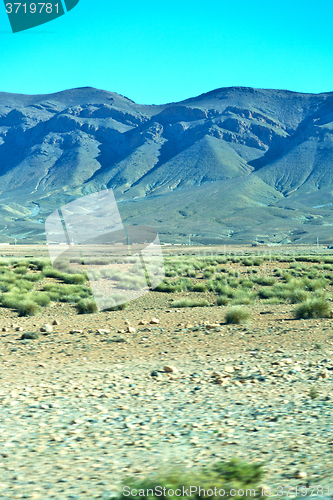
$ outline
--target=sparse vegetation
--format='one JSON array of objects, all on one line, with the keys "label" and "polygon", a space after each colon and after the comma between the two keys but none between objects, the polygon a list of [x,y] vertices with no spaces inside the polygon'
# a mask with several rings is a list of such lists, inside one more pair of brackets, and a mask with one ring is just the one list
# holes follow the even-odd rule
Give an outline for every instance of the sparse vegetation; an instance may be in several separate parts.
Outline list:
[{"label": "sparse vegetation", "polygon": [[217,298],[216,304],[219,306],[223,305],[227,305],[229,301],[227,297],[225,296],[221,296]]},{"label": "sparse vegetation", "polygon": [[[160,473],[156,473],[150,477],[139,481],[135,478],[130,478],[125,481],[122,488],[122,492],[116,500],[126,500],[124,499],[136,500],[136,495],[130,494],[134,489],[136,493],[142,491],[140,498],[147,500],[151,499],[153,500],[174,498],[198,500],[209,497],[208,491],[224,489],[226,496],[238,499],[245,498],[249,490],[254,490],[262,479],[264,475],[262,463],[248,464],[237,459],[233,459],[228,462],[219,462],[211,466],[207,466],[196,472],[180,467],[176,469],[170,467]],[[188,491],[191,485],[193,491],[196,486],[196,491],[190,495],[186,494],[175,495],[174,492],[178,489],[181,493],[184,489]],[[156,485],[161,486],[161,494],[154,494]],[[230,494],[231,489],[235,489],[234,493]],[[147,496],[147,489],[152,493]],[[201,490],[199,495],[199,485]],[[256,497],[261,498],[260,494]]]},{"label": "sparse vegetation", "polygon": [[[251,255],[243,257],[236,254],[227,256],[209,255],[205,256],[183,255],[170,256],[165,258],[165,279],[153,291],[175,294],[187,293],[185,304],[192,301],[198,307],[213,303],[220,305],[250,305],[263,301],[270,304],[288,303],[299,304],[295,317],[328,317],[329,309],[327,301],[333,285],[333,266],[333,256],[300,255],[292,256],[277,255]],[[12,308],[20,313],[38,314],[42,307],[46,307],[52,302],[63,302],[77,306],[78,303],[92,298],[87,272],[79,273],[75,271],[74,259],[57,262],[57,268],[52,267],[49,259],[28,258],[23,259],[5,258],[0,261],[0,303],[4,307]],[[109,259],[103,258],[89,259],[100,268],[87,271],[92,282],[101,279],[114,281],[114,288],[130,290],[138,290],[151,284],[146,273],[139,270],[137,257],[130,256],[123,259],[119,258]],[[125,262],[131,266],[126,272],[114,266]],[[199,302],[194,294],[201,294],[202,298]],[[127,305],[114,306],[117,310]],[[194,305],[180,306],[176,307],[195,307]],[[185,298],[178,295],[177,301]],[[31,302],[36,303],[36,307],[32,307]],[[78,306],[78,311],[86,308]],[[82,263],[80,259],[76,259],[78,264]],[[38,283],[45,281],[42,286]]]},{"label": "sparse vegetation", "polygon": [[240,324],[247,323],[250,319],[251,315],[249,310],[240,306],[237,306],[230,308],[228,312],[226,313],[225,320],[227,324]]},{"label": "sparse vegetation", "polygon": [[327,301],[323,298],[316,298],[314,299],[309,299],[301,303],[294,312],[295,319],[323,318],[330,317],[330,307]]},{"label": "sparse vegetation", "polygon": [[97,312],[97,307],[94,299],[82,299],[77,303],[76,308],[78,313],[81,314],[88,314]]},{"label": "sparse vegetation", "polygon": [[309,395],[311,399],[315,399],[319,397],[319,393],[317,389],[313,386],[312,386],[309,391]]}]

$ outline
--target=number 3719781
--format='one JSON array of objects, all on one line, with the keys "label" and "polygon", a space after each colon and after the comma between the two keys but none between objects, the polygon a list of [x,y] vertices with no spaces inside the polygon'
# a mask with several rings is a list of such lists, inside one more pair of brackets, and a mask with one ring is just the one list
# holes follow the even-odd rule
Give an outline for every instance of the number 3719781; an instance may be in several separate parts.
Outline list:
[{"label": "number 3719781", "polygon": [[52,5],[52,3],[6,3],[6,10],[7,14],[28,13],[34,14],[37,13],[41,14],[42,13],[47,13],[51,14],[54,8],[55,12],[59,14],[59,4]]}]

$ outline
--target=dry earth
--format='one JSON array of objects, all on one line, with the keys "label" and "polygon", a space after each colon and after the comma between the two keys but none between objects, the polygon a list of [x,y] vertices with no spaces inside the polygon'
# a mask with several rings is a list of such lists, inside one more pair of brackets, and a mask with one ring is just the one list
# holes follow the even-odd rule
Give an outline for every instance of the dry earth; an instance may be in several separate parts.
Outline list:
[{"label": "dry earth", "polygon": [[[21,317],[7,309],[0,308],[0,486],[0,499],[32,498],[65,500],[72,499],[110,498],[119,492],[121,482],[130,476],[146,477],[153,471],[179,464],[192,468],[235,457],[252,462],[265,462],[265,486],[272,486],[272,496],[283,498],[278,487],[315,487],[307,491],[326,495],[333,490],[332,433],[333,387],[333,319],[309,320],[293,320],[291,305],[264,305],[248,306],[253,315],[249,325],[225,325],[225,306],[172,310],[169,305],[177,296],[154,292],[132,302],[127,310],[78,315],[72,305],[55,303],[35,317]],[[39,339],[19,340],[25,332],[39,332]],[[39,331],[46,324],[52,325],[52,333]],[[310,388],[318,393],[318,397],[310,398]],[[164,366],[176,367],[167,373]]]}]

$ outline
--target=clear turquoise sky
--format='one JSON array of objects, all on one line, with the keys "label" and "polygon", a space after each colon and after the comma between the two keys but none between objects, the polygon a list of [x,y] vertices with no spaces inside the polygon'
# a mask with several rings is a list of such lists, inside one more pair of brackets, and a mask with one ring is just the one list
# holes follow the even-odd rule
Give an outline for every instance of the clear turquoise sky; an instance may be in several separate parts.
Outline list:
[{"label": "clear turquoise sky", "polygon": [[142,1],[80,0],[79,4],[67,14],[45,25],[12,35],[4,5],[0,4],[0,91],[31,94],[50,93],[76,87],[90,86],[119,93],[143,104],[158,104],[185,99],[220,87],[239,86],[285,89],[302,92],[316,93],[333,91],[333,1],[318,1],[314,2],[294,0],[211,0],[198,2],[194,0]]}]

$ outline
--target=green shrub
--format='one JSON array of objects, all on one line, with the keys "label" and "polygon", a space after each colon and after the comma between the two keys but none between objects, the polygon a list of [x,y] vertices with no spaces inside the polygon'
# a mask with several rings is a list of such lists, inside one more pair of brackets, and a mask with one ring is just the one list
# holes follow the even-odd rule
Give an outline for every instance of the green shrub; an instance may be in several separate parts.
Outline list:
[{"label": "green shrub", "polygon": [[324,278],[320,278],[311,280],[312,279],[305,278],[304,281],[305,285],[309,290],[313,291],[322,289],[326,287],[329,281]]},{"label": "green shrub", "polygon": [[258,290],[258,296],[263,299],[268,299],[274,297],[274,292],[273,288],[269,287],[271,288],[262,288]]},{"label": "green shrub", "polygon": [[18,260],[14,259],[14,261],[12,258],[11,262],[15,268],[19,267],[23,267],[27,268],[29,265],[29,261],[24,259],[20,259]]},{"label": "green shrub", "polygon": [[226,313],[225,320],[227,324],[242,324],[248,322],[250,318],[250,312],[248,309],[238,306],[234,306],[236,307],[233,307]]},{"label": "green shrub", "polygon": [[188,270],[187,273],[188,276],[191,277],[196,277],[196,271],[194,270]]},{"label": "green shrub", "polygon": [[253,281],[258,284],[265,286],[271,286],[275,284],[276,282],[275,278],[273,277],[269,277],[263,276],[265,277],[260,277],[254,278],[254,280]]},{"label": "green shrub", "polygon": [[294,312],[295,319],[321,318],[330,317],[330,307],[328,303],[325,299],[321,298],[315,298],[313,299],[309,299],[301,303]]},{"label": "green shrub", "polygon": [[164,281],[153,290],[156,291],[168,293],[175,293],[180,292],[186,290],[191,290],[192,288],[192,283],[190,279],[189,278],[185,279],[182,279],[182,278],[170,283],[168,281]]},{"label": "green shrub", "polygon": [[77,303],[76,307],[78,314],[84,314],[93,313],[97,312],[97,307],[94,299],[82,299]]},{"label": "green shrub", "polygon": [[248,292],[241,290],[237,290],[233,298],[231,303],[236,305],[237,304],[242,304],[247,305],[252,304],[255,298],[256,294],[254,293]]},{"label": "green shrub", "polygon": [[284,303],[284,300],[281,298],[277,297],[273,297],[268,299],[267,299],[265,303],[268,304],[279,304]]},{"label": "green shrub", "polygon": [[56,290],[52,291],[48,291],[47,294],[49,297],[51,301],[59,301],[61,296],[61,292],[59,291],[55,291]]},{"label": "green shrub", "polygon": [[51,300],[49,294],[41,292],[35,292],[31,294],[31,299],[37,304],[44,307],[49,305]]},{"label": "green shrub", "polygon": [[67,284],[81,284],[85,283],[86,280],[84,275],[82,274],[78,274],[62,273],[62,275],[60,279],[63,281]]},{"label": "green shrub", "polygon": [[18,276],[13,273],[9,272],[6,272],[5,274],[1,276],[1,281],[5,282],[6,283],[15,283],[18,278]]},{"label": "green shrub", "polygon": [[234,290],[229,286],[227,285],[217,284],[215,288],[216,293],[217,293],[220,295],[225,295],[228,297],[233,297],[235,294],[235,290]]},{"label": "green shrub", "polygon": [[18,304],[17,309],[19,313],[20,316],[33,316],[37,314],[40,310],[40,309],[39,305],[35,302],[31,300],[24,300]]},{"label": "green shrub", "polygon": [[100,279],[102,275],[100,271],[98,270],[89,270],[89,280],[92,281],[98,280]]},{"label": "green shrub", "polygon": [[168,277],[176,277],[177,275],[177,273],[173,270],[166,270],[165,272],[165,276]]},{"label": "green shrub", "polygon": [[63,273],[56,269],[51,266],[45,266],[43,269],[43,273],[45,277],[48,277],[58,279],[62,279]]},{"label": "green shrub", "polygon": [[32,273],[24,276],[24,279],[29,281],[34,282],[42,281],[44,278],[45,277],[43,273]]},{"label": "green shrub", "polygon": [[49,259],[39,259],[35,260],[32,260],[31,263],[35,265],[38,270],[42,270],[46,267],[51,267],[51,263]]},{"label": "green shrub", "polygon": [[17,309],[18,305],[20,301],[24,297],[17,295],[19,294],[14,294],[10,292],[6,293],[4,293],[1,297],[1,305],[6,308]]},{"label": "green shrub", "polygon": [[274,294],[274,295],[280,299],[287,300],[289,299],[292,292],[293,291],[288,288],[287,284],[279,283],[272,287]]},{"label": "green shrub", "polygon": [[215,291],[219,284],[216,280],[211,279],[206,282],[206,286],[209,291]]},{"label": "green shrub", "polygon": [[228,278],[228,285],[233,288],[237,288],[239,285],[239,279],[235,278]]},{"label": "green shrub", "polygon": [[292,274],[288,272],[284,272],[282,275],[282,279],[287,282],[295,278],[293,276]]},{"label": "green shrub", "polygon": [[226,305],[227,305],[229,301],[227,297],[222,295],[223,296],[218,297],[216,302],[217,306]]},{"label": "green shrub", "polygon": [[203,278],[207,279],[212,277],[213,276],[213,272],[206,270],[208,271],[204,271],[203,276]]},{"label": "green shrub", "polygon": [[254,284],[255,283],[251,280],[247,279],[243,279],[240,281],[241,287],[246,289],[249,288],[253,288]]},{"label": "green shrub", "polygon": [[31,282],[24,279],[18,279],[15,283],[15,287],[19,290],[23,292],[25,292],[34,288],[34,284]]},{"label": "green shrub", "polygon": [[60,302],[70,303],[74,303],[74,304],[78,303],[81,299],[82,298],[78,295],[74,294],[67,294],[65,295],[61,295],[59,301],[60,299]]},{"label": "green shrub", "polygon": [[43,287],[43,291],[50,292],[56,292],[62,295],[77,295],[82,298],[88,297],[92,295],[91,289],[86,286],[80,285],[62,284],[48,283]]},{"label": "green shrub", "polygon": [[129,278],[125,279],[124,279],[118,282],[116,286],[120,289],[133,290],[139,290],[142,288],[147,286],[147,282],[145,278]]},{"label": "green shrub", "polygon": [[15,268],[13,269],[15,270],[13,270],[15,274],[26,274],[28,270],[27,267],[23,266],[19,266]]},{"label": "green shrub", "polygon": [[319,393],[316,388],[312,386],[310,389],[309,394],[309,395],[311,399],[315,399],[319,397]]},{"label": "green shrub", "polygon": [[209,305],[208,301],[206,300],[194,300],[186,299],[184,298],[173,302],[171,306],[171,307],[176,308],[195,307],[204,307]]},{"label": "green shrub", "polygon": [[262,468],[263,464],[250,464],[242,461],[238,459],[233,459],[228,462],[224,463],[222,462],[218,463],[213,466],[213,470],[219,473],[219,475],[229,483],[242,484],[245,486],[247,486],[251,484],[255,484],[259,481],[264,477],[264,472]]},{"label": "green shrub", "polygon": [[[219,490],[223,489],[225,492],[225,497],[230,497],[238,500],[247,498],[248,490],[260,490],[257,486],[263,477],[264,473],[262,468],[264,464],[249,464],[236,459],[234,459],[226,463],[218,463],[214,465],[205,467],[198,471],[190,471],[181,467],[174,469],[170,467],[164,468],[163,473],[156,473],[149,478],[138,480],[135,478],[130,478],[126,479],[122,486],[121,492],[115,500],[137,500],[137,493],[139,492],[139,497],[145,500],[170,500],[178,498],[181,500],[188,498],[192,500],[199,500],[206,499],[210,497],[209,491]],[[155,489],[158,484],[160,488],[161,493]],[[176,491],[180,491],[180,494],[175,494]],[[190,496],[188,493],[192,487]],[[232,495],[230,491],[235,490]],[[262,498],[259,493],[258,498]]]},{"label": "green shrub", "polygon": [[207,286],[206,288],[205,284],[201,283],[199,284],[194,285],[192,290],[195,292],[206,292],[207,290]]},{"label": "green shrub", "polygon": [[290,299],[291,303],[298,303],[303,302],[309,298],[309,293],[304,290],[300,288],[297,288],[293,290],[290,295]]}]

